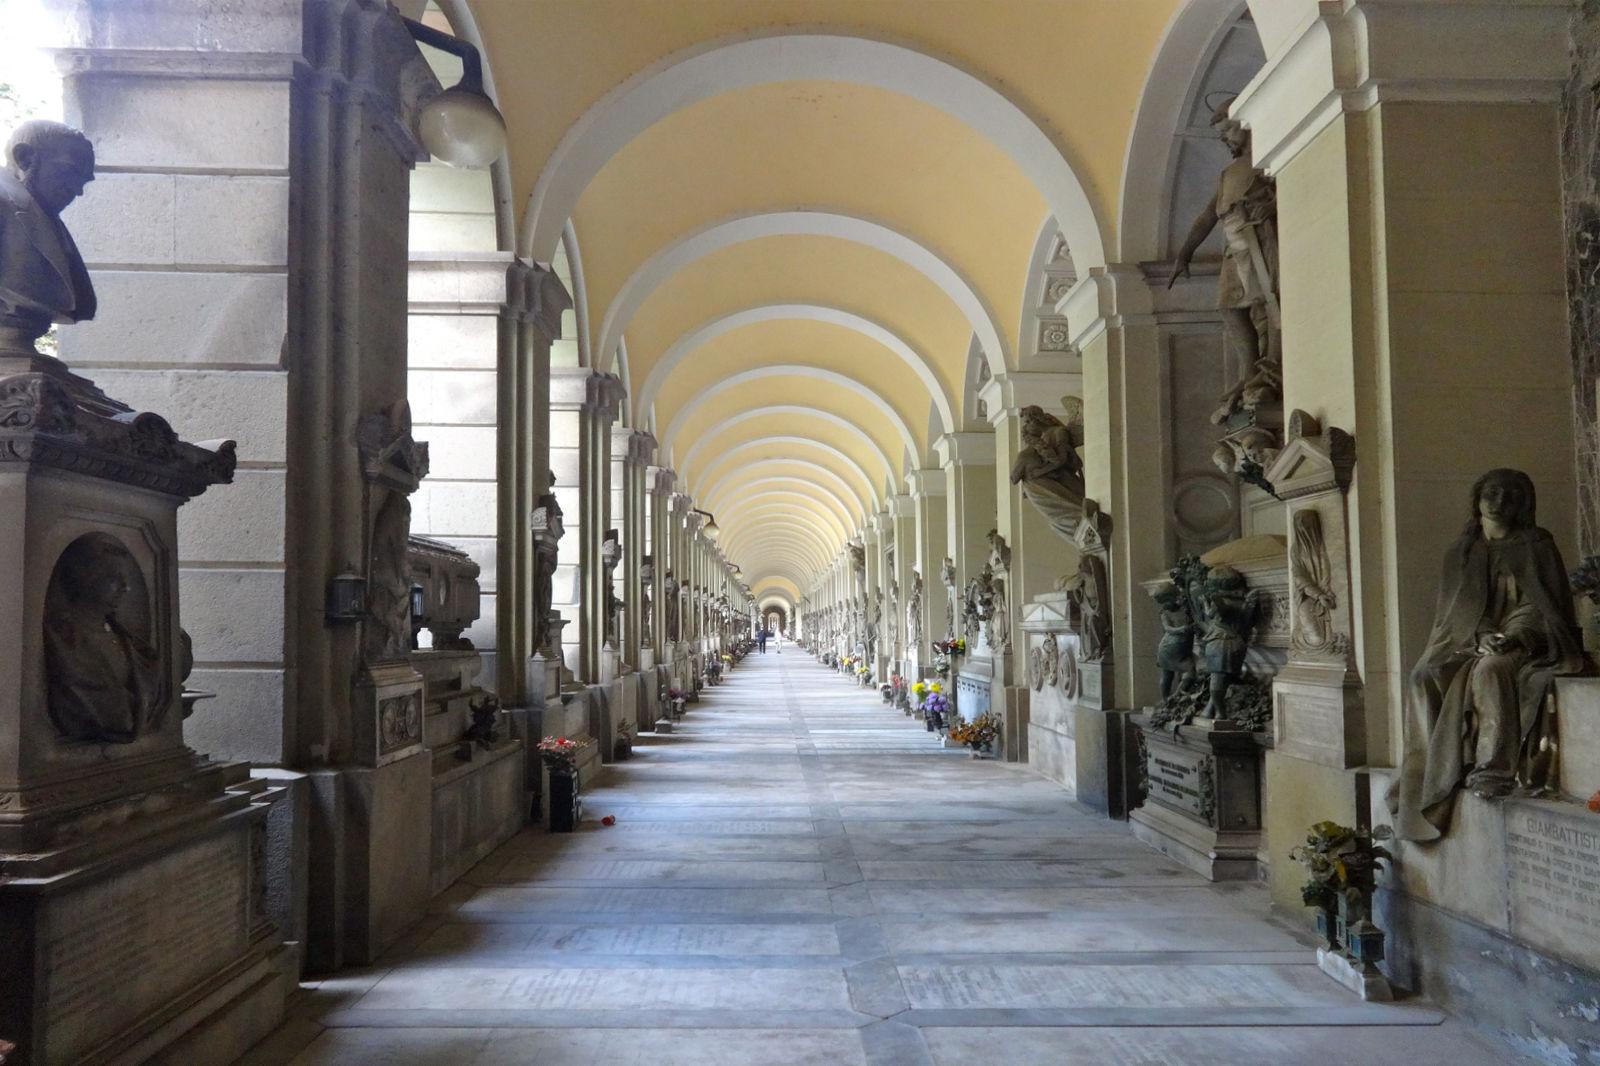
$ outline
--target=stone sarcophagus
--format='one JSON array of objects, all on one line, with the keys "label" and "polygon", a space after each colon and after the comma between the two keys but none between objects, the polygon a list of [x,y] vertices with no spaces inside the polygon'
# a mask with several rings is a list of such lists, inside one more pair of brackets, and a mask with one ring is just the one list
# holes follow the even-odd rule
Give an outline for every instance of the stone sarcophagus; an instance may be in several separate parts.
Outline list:
[{"label": "stone sarcophagus", "polygon": [[1283,666],[1290,643],[1289,583],[1284,540],[1274,536],[1254,536],[1231,542],[1199,557],[1182,560],[1166,578],[1144,584],[1161,609],[1162,635],[1156,662],[1162,673],[1162,703],[1134,717],[1138,787],[1145,800],[1129,816],[1136,837],[1214,880],[1252,880],[1260,876],[1263,815],[1263,754],[1272,744],[1273,678]]},{"label": "stone sarcophagus", "polygon": [[447,543],[411,534],[408,540],[407,562],[412,584],[413,605],[412,622],[413,630],[428,629],[433,649],[472,651],[474,645],[462,635],[478,618],[481,610],[479,577],[481,568],[469,555]]}]

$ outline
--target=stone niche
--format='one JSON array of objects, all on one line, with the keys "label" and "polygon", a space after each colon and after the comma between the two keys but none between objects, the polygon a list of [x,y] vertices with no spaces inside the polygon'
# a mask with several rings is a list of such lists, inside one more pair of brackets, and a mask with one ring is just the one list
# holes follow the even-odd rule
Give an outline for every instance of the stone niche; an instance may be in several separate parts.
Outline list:
[{"label": "stone niche", "polygon": [[[1289,582],[1284,538],[1256,535],[1229,542],[1198,558],[1212,572],[1227,566],[1241,574],[1252,612],[1240,674],[1241,684],[1258,692],[1257,706],[1267,720],[1254,722],[1207,715],[1205,708],[1173,715],[1174,701],[1134,716],[1138,789],[1144,800],[1129,814],[1134,835],[1212,880],[1254,880],[1265,877],[1268,859],[1263,850],[1263,754],[1271,748],[1270,695],[1272,680],[1285,663],[1290,642]],[[1191,652],[1197,670],[1190,683],[1203,701],[1206,678],[1205,634],[1207,627],[1204,609],[1190,603],[1196,625]],[[1174,584],[1171,576],[1143,583],[1153,596]]]},{"label": "stone niche", "polygon": [[231,1060],[277,1023],[295,979],[293,958],[269,916],[263,867],[272,788],[250,780],[245,765],[214,762],[185,747],[183,683],[192,660],[179,621],[176,514],[182,503],[233,476],[234,442],[185,443],[155,414],[134,412],[52,359],[0,344],[0,567],[14,582],[0,609],[0,631],[8,635],[0,679],[0,1034],[19,1045],[18,1062],[37,1063]]},{"label": "stone niche", "polygon": [[1023,609],[1021,628],[1026,636],[1027,679],[1030,690],[1029,757],[1034,770],[1074,791],[1077,801],[1119,819],[1128,816],[1137,769],[1136,744],[1129,713],[1115,709],[1108,645],[1092,637],[1085,648],[1083,613],[1078,602],[1068,590],[1039,595]]}]

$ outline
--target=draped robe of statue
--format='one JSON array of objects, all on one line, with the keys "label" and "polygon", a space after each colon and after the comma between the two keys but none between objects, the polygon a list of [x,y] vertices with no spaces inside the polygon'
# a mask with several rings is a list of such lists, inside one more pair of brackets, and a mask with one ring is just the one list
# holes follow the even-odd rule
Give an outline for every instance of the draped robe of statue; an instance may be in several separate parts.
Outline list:
[{"label": "draped robe of statue", "polygon": [[[1438,839],[1448,827],[1456,791],[1464,785],[1492,795],[1505,794],[1518,778],[1534,788],[1546,785],[1554,750],[1546,741],[1553,724],[1542,708],[1556,675],[1581,672],[1585,664],[1567,573],[1555,541],[1546,530],[1533,525],[1530,482],[1527,521],[1496,542],[1486,539],[1475,519],[1446,554],[1432,631],[1425,651],[1410,676],[1406,749],[1401,771],[1387,797],[1398,837],[1418,841]],[[1482,645],[1487,634],[1503,634],[1511,645],[1496,653]]]}]

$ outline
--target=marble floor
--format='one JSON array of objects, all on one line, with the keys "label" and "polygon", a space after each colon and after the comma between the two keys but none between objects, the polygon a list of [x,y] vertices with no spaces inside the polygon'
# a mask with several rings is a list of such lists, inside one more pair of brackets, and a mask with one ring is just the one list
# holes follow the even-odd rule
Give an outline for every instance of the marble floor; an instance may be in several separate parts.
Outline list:
[{"label": "marble floor", "polygon": [[647,1064],[651,1066],[1057,1064],[1096,1066],[1233,1066],[1320,1061],[1466,1066],[1512,1060],[1425,1004],[1364,1005],[1317,971],[1303,937],[1267,917],[1265,897],[1255,886],[1211,885],[1135,841],[1122,825],[1075,806],[1067,792],[1027,770],[944,750],[922,726],[789,646],[749,658],[667,735],[641,737],[636,756],[585,789],[583,826],[571,836],[524,831],[437,899],[431,916],[376,966],[305,985],[288,1023],[242,1061],[250,1066]]}]

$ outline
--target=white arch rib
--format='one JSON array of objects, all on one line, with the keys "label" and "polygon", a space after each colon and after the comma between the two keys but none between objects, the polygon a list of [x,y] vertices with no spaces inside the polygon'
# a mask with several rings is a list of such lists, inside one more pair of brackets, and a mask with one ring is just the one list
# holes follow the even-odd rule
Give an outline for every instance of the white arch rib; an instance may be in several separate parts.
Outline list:
[{"label": "white arch rib", "polygon": [[745,326],[780,320],[806,320],[836,325],[863,335],[886,348],[912,370],[928,391],[944,432],[955,432],[952,399],[941,383],[931,362],[896,334],[869,319],[847,311],[810,304],[777,304],[752,308],[715,318],[681,337],[670,346],[652,368],[636,398],[636,412],[647,411],[674,370],[689,358],[695,349],[722,335]]},{"label": "white arch rib", "polygon": [[871,388],[849,376],[828,370],[789,364],[753,368],[730,376],[717,384],[699,393],[675,414],[662,439],[670,445],[675,443],[687,420],[702,406],[716,397],[748,383],[774,377],[798,377],[811,379],[849,392],[867,401],[898,433],[905,448],[914,454],[920,454],[920,450],[905,420],[888,401]]},{"label": "white arch rib", "polygon": [[[742,447],[758,447],[766,443],[795,444],[816,449],[844,463],[848,469],[861,479],[860,485],[854,485],[830,468],[811,460],[791,456],[779,459],[762,460],[762,464],[789,465],[813,468],[844,487],[850,498],[856,501],[861,511],[858,522],[863,522],[867,513],[877,509],[878,497],[875,493],[873,480],[864,467],[833,447],[811,439],[786,436],[774,436],[753,439],[742,443]],[[697,481],[709,482],[714,488],[738,472],[739,452],[728,452],[708,463],[698,476]],[[713,473],[725,466],[732,468],[713,478]]]},{"label": "white arch rib", "polygon": [[[723,431],[753,418],[776,415],[790,415],[817,419],[844,431],[846,435],[865,444],[882,465],[882,469],[891,476],[894,469],[887,455],[874,439],[845,418],[814,408],[792,405],[774,405],[769,407],[752,409],[720,421],[708,429],[685,454],[678,466],[681,475],[687,480],[695,457],[707,444]],[[808,437],[774,435],[759,438],[760,443],[809,443],[846,459],[866,476],[875,503],[881,499],[878,483],[880,479],[868,473],[858,462],[832,446]],[[759,441],[753,439],[742,443],[747,446]]]},{"label": "white arch rib", "polygon": [[784,81],[815,80],[862,84],[911,97],[947,113],[985,136],[1030,178],[1061,223],[1076,263],[1083,272],[1106,263],[1101,228],[1086,190],[1059,148],[1022,109],[982,79],[945,61],[898,44],[845,35],[780,30],[772,34],[733,41],[708,41],[668,56],[609,91],[572,125],[551,155],[532,192],[525,215],[523,251],[539,262],[548,262],[563,224],[574,212],[583,191],[610,158],[637,135],[665,117],[717,94]]},{"label": "white arch rib", "polygon": [[880,223],[849,215],[824,211],[801,210],[740,216],[713,223],[657,251],[628,278],[606,310],[601,329],[601,352],[612,349],[639,308],[668,277],[701,258],[733,245],[774,236],[818,236],[836,238],[872,247],[901,261],[921,273],[948,296],[971,325],[995,374],[1006,370],[1007,350],[996,320],[974,288],[956,269],[922,244]]},{"label": "white arch rib", "polygon": [[730,507],[754,493],[780,487],[795,491],[802,490],[815,495],[849,528],[862,522],[850,506],[851,500],[839,494],[832,488],[802,477],[782,477],[761,477],[739,485],[732,499],[723,504],[723,499],[713,493],[703,493],[702,498],[706,503],[706,509],[714,514],[719,507]]},{"label": "white arch rib", "polygon": [[[850,483],[820,463],[811,463],[805,459],[769,459],[754,471],[767,476],[739,483],[739,488],[752,488],[773,483],[805,483],[827,491],[842,503],[858,525],[867,518],[867,502],[850,487]],[[713,504],[725,484],[742,474],[750,474],[749,469],[733,469],[709,484],[701,495]],[[799,467],[802,472],[792,471],[792,467]]]}]

